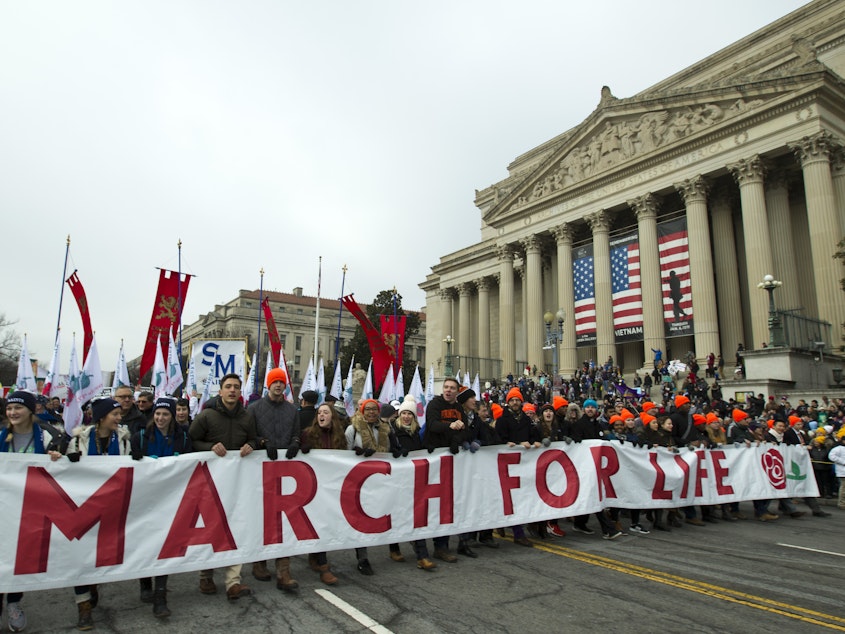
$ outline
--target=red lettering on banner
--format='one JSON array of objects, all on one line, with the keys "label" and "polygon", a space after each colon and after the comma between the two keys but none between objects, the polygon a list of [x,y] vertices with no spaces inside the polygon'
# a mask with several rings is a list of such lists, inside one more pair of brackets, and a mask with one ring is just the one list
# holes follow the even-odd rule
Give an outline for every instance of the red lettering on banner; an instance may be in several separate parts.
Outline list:
[{"label": "red lettering on banner", "polygon": [[665,473],[658,463],[658,454],[655,452],[649,452],[649,460],[655,471],[655,482],[651,496],[653,500],[672,500],[672,491],[665,489],[665,484],[666,478]]},{"label": "red lettering on banner", "polygon": [[342,512],[350,526],[359,532],[372,534],[385,532],[391,529],[391,515],[386,515],[376,518],[367,515],[361,504],[361,489],[368,478],[375,474],[382,474],[387,475],[391,473],[391,467],[389,463],[384,461],[369,460],[356,465],[349,471],[342,485],[340,499]]},{"label": "red lettering on banner", "polygon": [[428,525],[429,500],[433,498],[439,498],[439,521],[441,525],[454,523],[454,491],[453,456],[440,456],[440,484],[429,484],[430,463],[427,459],[414,459],[414,528],[420,528]]},{"label": "red lettering on banner", "polygon": [[[282,515],[287,515],[292,530],[299,541],[320,538],[304,509],[315,497],[317,490],[317,477],[312,467],[308,463],[297,461],[263,462],[264,541],[265,545],[283,543],[283,532]],[[296,484],[294,492],[286,495],[282,493],[282,482],[285,477],[292,478]]]},{"label": "red lettering on banner", "polygon": [[681,490],[681,497],[689,497],[690,473],[690,466],[677,454],[673,456],[676,463],[682,471],[684,476],[683,483]]},{"label": "red lettering on banner", "polygon": [[596,469],[599,500],[603,500],[605,496],[608,498],[617,498],[611,479],[620,469],[619,460],[614,448],[608,445],[604,445],[597,447],[591,447],[590,449]]},{"label": "red lettering on banner", "polygon": [[725,484],[724,480],[730,476],[729,469],[720,463],[727,459],[724,451],[718,450],[710,450],[711,463],[713,468],[713,475],[715,482],[716,490],[719,495],[731,495],[735,492],[731,485]]},{"label": "red lettering on banner", "polygon": [[[535,479],[537,491],[541,499],[548,505],[554,508],[565,508],[574,504],[577,499],[580,488],[580,482],[576,468],[566,453],[560,450],[549,449],[541,454],[537,461]],[[563,469],[566,480],[566,490],[560,495],[556,495],[548,489],[547,479],[548,469],[553,464],[559,464]]]},{"label": "red lettering on banner", "polygon": [[702,450],[697,450],[695,453],[697,457],[697,463],[695,485],[695,493],[696,497],[702,496],[702,480],[709,477],[706,468],[706,453]]},{"label": "red lettering on banner", "polygon": [[520,487],[520,478],[517,476],[509,476],[509,466],[519,464],[521,460],[521,453],[510,452],[508,453],[501,453],[497,455],[498,463],[498,472],[503,501],[503,511],[505,515],[511,515],[514,513],[513,502],[511,492],[512,490]]},{"label": "red lettering on banner", "polygon": [[[233,550],[237,548],[236,544],[228,524],[225,510],[207,464],[201,461],[196,467],[189,480],[158,558],[163,559],[183,557],[189,546],[205,544],[211,545],[214,552]],[[203,527],[197,527],[197,521],[202,516]]]},{"label": "red lettering on banner", "polygon": [[47,571],[51,532],[53,524],[69,539],[80,539],[96,524],[100,525],[97,538],[96,563],[97,568],[123,563],[125,544],[125,529],[133,482],[133,468],[120,468],[93,494],[79,507],[75,503],[48,472],[44,467],[28,467],[24,491],[15,565],[15,575],[43,573]]}]

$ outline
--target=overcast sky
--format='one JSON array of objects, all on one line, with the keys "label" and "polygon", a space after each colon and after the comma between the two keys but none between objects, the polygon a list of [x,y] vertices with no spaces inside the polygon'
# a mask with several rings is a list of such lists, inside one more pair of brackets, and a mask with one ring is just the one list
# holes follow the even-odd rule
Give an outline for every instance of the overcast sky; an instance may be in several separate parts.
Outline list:
[{"label": "overcast sky", "polygon": [[[345,291],[368,303],[378,291],[396,286],[409,309],[421,309],[426,298],[418,286],[441,256],[479,241],[480,214],[473,204],[474,192],[506,177],[506,166],[518,155],[580,123],[597,105],[604,84],[619,98],[629,97],[804,4],[794,0],[627,1],[485,0],[185,1],[4,0],[0,5],[0,196],[4,298],[0,309],[28,339],[30,352],[47,366],[55,336],[66,236],[71,235],[69,274],[76,268],[85,288],[104,369],[113,370],[122,337],[130,358],[140,355],[153,306],[158,267],[177,269],[177,241],[182,239],[182,270],[194,274],[184,312],[185,324],[258,284],[263,266],[265,289],[289,292],[297,285],[316,295],[318,255],[323,257],[322,297],[339,297],[343,264],[348,266]],[[62,368],[65,372],[73,330],[81,353],[81,322],[71,294],[66,291],[62,313]]]}]

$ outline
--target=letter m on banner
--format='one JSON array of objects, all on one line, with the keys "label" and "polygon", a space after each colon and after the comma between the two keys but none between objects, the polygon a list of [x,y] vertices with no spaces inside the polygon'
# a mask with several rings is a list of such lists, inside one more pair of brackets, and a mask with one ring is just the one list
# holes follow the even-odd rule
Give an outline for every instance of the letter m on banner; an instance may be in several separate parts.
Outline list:
[{"label": "letter m on banner", "polygon": [[120,468],[89,498],[79,507],[43,467],[29,467],[27,472],[15,563],[15,575],[43,573],[47,571],[52,527],[56,526],[68,539],[80,539],[97,524],[100,525],[97,538],[96,567],[116,565],[123,562],[125,543],[125,529],[133,482],[133,468]]}]

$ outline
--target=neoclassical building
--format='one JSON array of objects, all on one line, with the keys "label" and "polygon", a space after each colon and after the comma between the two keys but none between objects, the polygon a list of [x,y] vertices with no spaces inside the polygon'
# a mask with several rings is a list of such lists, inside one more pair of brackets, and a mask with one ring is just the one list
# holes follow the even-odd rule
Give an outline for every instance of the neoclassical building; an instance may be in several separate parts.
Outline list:
[{"label": "neoclassical building", "polygon": [[628,372],[651,364],[654,349],[678,359],[691,350],[700,360],[713,351],[731,365],[739,342],[751,350],[768,341],[769,294],[757,286],[769,274],[783,284],[773,292],[777,309],[819,321],[819,330],[805,338],[827,337],[828,349],[841,349],[845,296],[840,286],[845,270],[834,256],[845,229],[845,3],[838,0],[817,0],[636,95],[620,99],[603,87],[598,106],[579,125],[514,159],[505,179],[475,192],[482,223],[480,242],[442,257],[420,287],[427,293],[427,354],[437,364],[449,354],[457,367],[502,375],[528,365],[551,368],[552,353],[545,344],[544,312],[566,311],[558,366],[565,377],[586,359],[613,359]]}]

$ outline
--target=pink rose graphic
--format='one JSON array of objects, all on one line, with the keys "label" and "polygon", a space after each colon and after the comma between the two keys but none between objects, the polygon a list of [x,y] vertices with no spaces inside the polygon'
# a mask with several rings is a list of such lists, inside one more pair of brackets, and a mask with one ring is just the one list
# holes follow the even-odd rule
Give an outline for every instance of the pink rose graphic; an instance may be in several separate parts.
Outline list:
[{"label": "pink rose graphic", "polygon": [[782,454],[777,449],[769,449],[763,455],[761,460],[762,466],[772,485],[776,489],[781,490],[786,488],[786,483],[784,461]]}]

